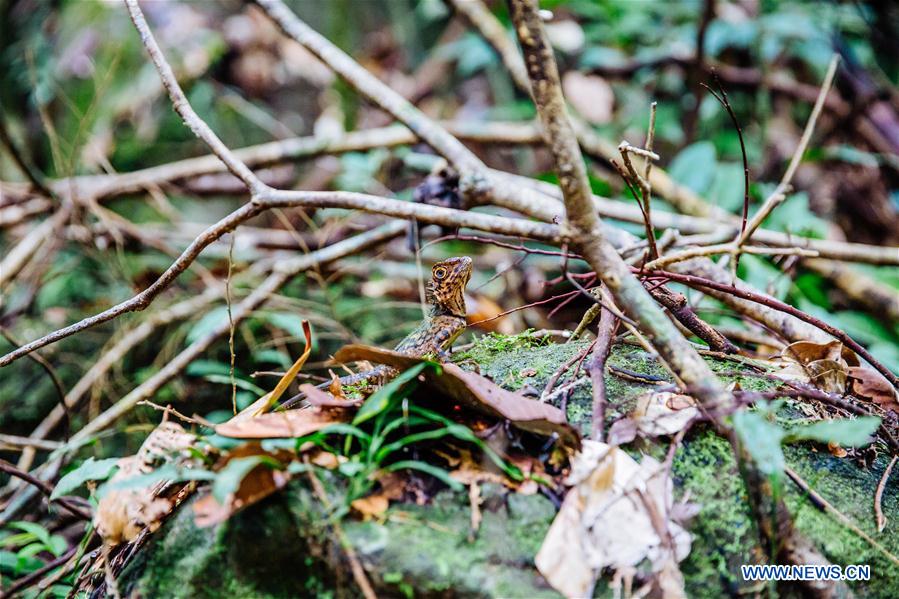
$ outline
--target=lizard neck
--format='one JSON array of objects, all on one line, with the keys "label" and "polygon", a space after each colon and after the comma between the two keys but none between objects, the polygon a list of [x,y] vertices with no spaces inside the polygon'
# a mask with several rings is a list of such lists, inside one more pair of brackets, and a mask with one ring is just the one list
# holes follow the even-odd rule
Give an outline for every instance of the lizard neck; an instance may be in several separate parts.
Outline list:
[{"label": "lizard neck", "polygon": [[428,310],[428,317],[433,318],[439,316],[451,316],[464,319],[466,316],[466,309],[463,298],[460,306],[452,307],[438,303],[432,303]]}]

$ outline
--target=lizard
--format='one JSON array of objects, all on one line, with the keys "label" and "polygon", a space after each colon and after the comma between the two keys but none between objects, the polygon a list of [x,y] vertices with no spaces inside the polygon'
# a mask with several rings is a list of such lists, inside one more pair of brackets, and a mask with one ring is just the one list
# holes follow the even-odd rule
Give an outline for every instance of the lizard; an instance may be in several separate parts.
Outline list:
[{"label": "lizard", "polygon": [[[429,306],[428,315],[417,327],[395,346],[395,351],[416,357],[432,357],[445,362],[448,358],[447,351],[466,328],[466,309],[464,292],[472,271],[472,259],[466,256],[450,258],[436,263],[432,268],[426,295]],[[371,370],[340,378],[341,385],[345,385],[388,380],[398,373],[394,368],[382,365]],[[303,398],[303,393],[286,400],[282,407],[290,407]],[[319,388],[327,388],[331,383],[323,383]]]}]

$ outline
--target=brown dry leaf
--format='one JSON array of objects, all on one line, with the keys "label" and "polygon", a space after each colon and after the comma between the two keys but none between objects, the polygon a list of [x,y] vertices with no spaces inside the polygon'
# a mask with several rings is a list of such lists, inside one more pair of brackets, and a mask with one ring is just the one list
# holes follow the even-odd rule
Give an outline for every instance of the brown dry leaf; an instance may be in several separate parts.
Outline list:
[{"label": "brown dry leaf", "polygon": [[630,418],[625,417],[617,420],[610,427],[607,437],[607,442],[611,445],[616,446],[626,444],[634,440],[637,435],[637,422]]},{"label": "brown dry leaf", "polygon": [[477,328],[490,332],[494,332],[504,334],[510,334],[514,332],[515,322],[506,316],[500,316],[503,311],[502,307],[494,301],[486,296],[479,295],[470,298],[466,295],[466,303],[469,307],[467,317],[467,323],[477,323]]},{"label": "brown dry leaf", "polygon": [[280,411],[261,415],[256,417],[239,420],[234,418],[215,427],[215,432],[222,436],[234,438],[251,439],[286,438],[301,437],[320,430],[332,424],[337,423],[349,422],[352,418],[354,411],[342,408],[330,408],[312,407],[308,408]]},{"label": "brown dry leaf", "polygon": [[277,402],[295,378],[307,360],[312,350],[311,329],[308,321],[303,320],[302,324],[305,340],[305,346],[302,354],[282,377],[277,384],[274,390],[258,399],[249,406],[245,408],[224,424],[238,423],[265,413]]},{"label": "brown dry leaf", "polygon": [[858,366],[859,362],[857,357],[854,352],[843,346],[842,342],[834,340],[825,344],[806,341],[795,342],[787,346],[782,352],[784,357],[798,362],[804,364],[820,359],[842,360],[849,366]]},{"label": "brown dry leaf", "polygon": [[379,494],[374,494],[363,498],[357,499],[351,502],[351,508],[362,516],[363,520],[377,519],[383,516],[386,512],[389,506],[389,499],[383,495]]},{"label": "brown dry leaf", "polygon": [[[99,500],[93,519],[94,527],[108,546],[134,540],[143,529],[149,528],[151,532],[158,528],[162,520],[172,510],[172,501],[158,496],[168,485],[170,481],[160,481],[143,488],[133,488],[110,491]],[[152,473],[159,465],[177,460],[187,465],[185,454],[197,438],[183,429],[179,424],[165,421],[153,430],[143,443],[137,454],[119,460],[119,469],[109,482],[113,483]]]},{"label": "brown dry leaf", "polygon": [[344,397],[338,397],[328,392],[326,392],[308,383],[300,386],[300,390],[306,397],[306,401],[310,404],[317,407],[325,407],[340,408],[357,407],[362,404],[363,399],[348,399]]},{"label": "brown dry leaf", "polygon": [[331,377],[331,382],[329,386],[329,392],[337,398],[340,399],[347,399],[343,391],[342,383],[337,375],[333,370],[328,370]]},{"label": "brown dry leaf", "polygon": [[[199,498],[193,505],[195,523],[200,527],[208,527],[225,521],[238,511],[262,500],[284,487],[290,479],[289,473],[272,468],[266,464],[258,464],[242,479],[237,490],[226,498],[224,503],[219,503],[211,492]],[[216,470],[222,470],[232,459],[252,457],[261,455],[275,457],[262,450],[258,443],[248,443],[234,449],[216,465]]]},{"label": "brown dry leaf", "polygon": [[[672,482],[662,471],[663,465],[647,456],[639,464],[619,448],[586,439],[579,453],[573,458],[571,472],[566,482],[573,485],[543,542],[535,560],[538,570],[555,589],[567,597],[590,597],[599,574],[607,567],[617,571],[631,568],[647,558],[655,572],[670,570],[672,560],[679,562],[690,553],[691,535],[671,519],[667,506],[672,504]],[[678,578],[669,571],[664,577],[667,585],[675,584]],[[683,588],[668,589],[671,597],[683,596]],[[661,536],[654,523],[662,522],[665,529]]]},{"label": "brown dry leaf", "polygon": [[781,378],[798,380],[811,383],[823,390],[832,393],[844,394],[846,390],[846,382],[849,366],[858,366],[858,359],[854,352],[845,348],[841,342],[835,340],[825,344],[805,341],[795,342],[784,348],[780,359],[786,366],[776,375]]},{"label": "brown dry leaf", "polygon": [[638,397],[635,409],[631,415],[639,432],[646,437],[652,437],[664,435],[673,435],[681,431],[691,421],[700,415],[695,399],[690,396],[668,392],[654,392],[644,394]]},{"label": "brown dry leaf", "polygon": [[849,369],[849,376],[852,393],[860,398],[867,399],[887,410],[891,410],[899,414],[899,398],[896,391],[882,375],[869,368],[855,366]]},{"label": "brown dry leaf", "polygon": [[820,389],[826,392],[841,395],[845,394],[848,374],[848,368],[842,360],[821,359],[810,362],[805,366],[806,371],[809,375],[810,382]]},{"label": "brown dry leaf", "polygon": [[[567,422],[565,415],[557,408],[506,390],[481,375],[466,371],[451,363],[441,364],[441,375],[428,369],[424,374],[426,384],[465,406],[484,414],[509,420],[517,428],[545,436],[558,435],[560,442],[563,446],[575,449],[579,446],[579,435]],[[404,370],[424,361],[420,358],[412,357],[393,351],[368,346],[352,344],[341,348],[335,355],[335,360],[341,362],[368,360]]]},{"label": "brown dry leaf", "polygon": [[596,125],[609,123],[612,119],[615,97],[611,85],[603,78],[598,75],[585,74],[575,70],[570,70],[563,75],[562,82],[563,90],[565,96],[580,115],[588,122]]}]

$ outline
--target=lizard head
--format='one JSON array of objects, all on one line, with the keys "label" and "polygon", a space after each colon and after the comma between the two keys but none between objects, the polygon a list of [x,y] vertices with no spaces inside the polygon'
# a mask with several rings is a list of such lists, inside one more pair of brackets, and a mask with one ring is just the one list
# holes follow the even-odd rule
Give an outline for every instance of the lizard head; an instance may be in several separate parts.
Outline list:
[{"label": "lizard head", "polygon": [[465,288],[470,278],[472,270],[472,259],[466,256],[452,258],[436,263],[432,269],[432,277],[429,287],[431,301],[437,312],[450,314],[456,316],[464,317],[466,313],[464,294]]}]

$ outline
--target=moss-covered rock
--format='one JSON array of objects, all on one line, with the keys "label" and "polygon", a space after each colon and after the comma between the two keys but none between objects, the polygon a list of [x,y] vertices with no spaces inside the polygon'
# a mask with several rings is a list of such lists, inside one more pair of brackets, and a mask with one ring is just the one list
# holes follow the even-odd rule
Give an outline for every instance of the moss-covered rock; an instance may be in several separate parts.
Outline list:
[{"label": "moss-covered rock", "polygon": [[[556,512],[552,502],[542,495],[516,495],[490,484],[482,487],[482,522],[477,535],[471,535],[469,499],[465,493],[441,492],[427,505],[393,504],[382,522],[342,519],[336,528],[304,479],[297,479],[277,495],[210,529],[197,529],[188,501],[130,561],[120,578],[120,589],[136,597],[245,597],[354,596],[359,594],[339,538],[349,541],[380,597],[557,597],[533,567],[533,559]],[[871,581],[849,584],[858,597],[899,597],[899,573],[886,553],[899,554],[899,537],[890,533],[899,519],[899,493],[891,483],[883,495],[883,510],[890,522],[882,534],[875,530],[873,496],[887,459],[879,456],[870,468],[851,458],[834,458],[825,447],[807,443],[786,447],[787,463],[812,487],[883,547],[879,548],[818,507],[788,480],[782,488],[796,525],[834,564],[871,564]],[[762,554],[728,442],[704,425],[694,427],[675,456],[672,473],[677,497],[698,505],[700,511],[688,527],[694,536],[692,551],[681,565],[689,597],[737,596],[761,587],[741,579],[740,564],[755,563]],[[552,344],[528,334],[514,337],[489,336],[455,358],[512,390],[530,385],[541,390],[558,366],[586,348],[586,342]],[[630,410],[635,397],[653,385],[608,374],[609,422]],[[617,346],[609,363],[624,371],[665,378],[667,373],[639,347]],[[749,389],[770,385],[737,362],[709,358],[714,369]],[[566,404],[570,421],[585,430],[590,426],[590,389],[588,385],[577,387]],[[654,445],[644,443],[627,449],[637,458],[641,452],[661,457],[667,449],[667,441]],[[325,471],[320,475],[334,503],[340,501],[341,481]],[[597,587],[597,596],[611,595],[605,584]]]}]

